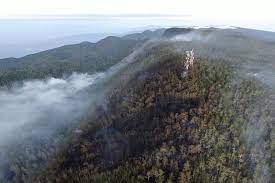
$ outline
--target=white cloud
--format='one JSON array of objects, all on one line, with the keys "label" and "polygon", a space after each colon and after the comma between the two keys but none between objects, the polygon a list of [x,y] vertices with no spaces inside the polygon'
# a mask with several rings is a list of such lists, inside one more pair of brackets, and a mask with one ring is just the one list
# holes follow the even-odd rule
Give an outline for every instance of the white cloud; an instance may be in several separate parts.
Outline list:
[{"label": "white cloud", "polygon": [[[52,127],[51,131],[54,131],[54,127],[65,123],[69,123],[76,118],[80,116],[84,113],[86,108],[91,104],[88,95],[85,99],[83,93],[78,93],[92,85],[104,75],[100,73],[100,74],[91,75],[85,74],[74,74],[67,78],[63,79],[50,78],[46,80],[36,80],[24,82],[23,86],[16,86],[10,90],[0,90],[0,143],[10,138],[7,136],[15,137],[16,135],[12,132],[25,127],[26,126],[34,126],[38,123],[43,123],[43,118],[48,126]],[[31,131],[38,130],[38,128]]]}]

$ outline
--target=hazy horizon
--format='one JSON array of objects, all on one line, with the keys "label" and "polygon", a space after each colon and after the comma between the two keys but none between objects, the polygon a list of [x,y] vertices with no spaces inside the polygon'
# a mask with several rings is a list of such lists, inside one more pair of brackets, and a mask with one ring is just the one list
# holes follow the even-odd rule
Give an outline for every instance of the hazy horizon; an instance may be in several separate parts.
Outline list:
[{"label": "hazy horizon", "polygon": [[56,15],[29,15],[0,17],[0,37],[1,41],[0,46],[0,58],[15,57],[21,57],[30,54],[53,48],[68,44],[75,44],[83,41],[96,42],[104,37],[112,35],[119,36],[131,33],[140,32],[147,30],[153,30],[158,28],[177,27],[204,27],[208,26],[225,28],[232,26],[248,28],[275,32],[275,25],[262,25],[245,23],[233,24],[228,24],[217,21],[217,22],[204,21],[196,18],[191,15],[163,14],[125,14],[100,14]]},{"label": "hazy horizon", "polygon": [[[273,12],[274,3],[270,0],[254,1],[245,0],[241,1],[237,0],[228,1],[220,0],[212,0],[206,1],[196,0],[192,1],[182,0],[171,0],[168,4],[166,0],[152,0],[148,1],[144,0],[137,1],[117,0],[115,2],[111,0],[103,0],[99,1],[93,0],[49,0],[45,1],[39,0],[11,0],[1,2],[0,13],[0,58],[13,57],[19,57],[67,44],[72,44],[84,41],[96,42],[105,36],[112,35],[122,35],[134,32],[139,32],[150,29],[179,26],[179,27],[194,26],[204,27],[206,26],[221,27],[234,26],[275,32],[275,15]],[[96,35],[90,35],[86,40],[84,35],[81,39],[70,38],[69,36],[82,35],[84,34],[98,34]]]}]

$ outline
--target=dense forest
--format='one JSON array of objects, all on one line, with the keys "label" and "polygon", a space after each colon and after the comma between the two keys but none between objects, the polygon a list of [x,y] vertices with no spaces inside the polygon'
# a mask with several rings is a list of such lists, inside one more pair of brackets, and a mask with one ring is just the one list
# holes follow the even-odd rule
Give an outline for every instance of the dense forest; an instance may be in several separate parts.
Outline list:
[{"label": "dense forest", "polygon": [[69,75],[74,72],[91,73],[104,71],[120,61],[134,50],[139,44],[143,43],[144,40],[139,40],[131,39],[130,34],[128,38],[108,37],[96,43],[83,42],[83,43],[73,45],[69,45],[26,56],[18,59],[14,58],[0,59],[0,86],[11,86],[15,82],[33,79],[42,79],[48,77],[60,78],[65,75]]},{"label": "dense forest", "polygon": [[36,177],[36,182],[255,182],[266,182],[270,181],[272,163],[271,154],[271,125],[267,94],[259,82],[233,76],[230,64],[221,63],[214,60],[197,62],[188,72],[188,76],[182,77],[184,59],[169,59],[162,64],[154,65],[149,69],[139,73],[136,80],[130,81],[127,86],[112,94],[109,100],[107,110],[99,108],[97,117],[92,119],[87,123],[79,128],[79,133],[72,137],[70,143],[49,165],[42,175]]},{"label": "dense forest", "polygon": [[[6,182],[39,182],[43,183],[64,182],[187,182],[272,182],[274,167],[273,163],[274,147],[274,131],[272,127],[274,120],[272,92],[269,86],[254,77],[249,77],[249,72],[254,71],[256,62],[257,71],[261,69],[260,65],[266,65],[272,69],[275,65],[269,60],[274,57],[270,51],[275,45],[267,46],[265,42],[254,39],[247,39],[237,34],[221,30],[214,33],[220,36],[208,41],[195,40],[191,41],[171,40],[177,34],[189,34],[194,29],[170,29],[165,32],[163,40],[151,41],[145,47],[140,45],[145,34],[134,34],[122,39],[125,45],[120,48],[118,43],[110,46],[110,39],[120,42],[118,38],[109,38],[98,43],[100,48],[110,50],[99,52],[87,52],[89,56],[87,65],[81,65],[75,61],[77,57],[69,57],[66,62],[54,62],[42,67],[36,67],[33,61],[25,61],[32,63],[26,69],[16,68],[0,71],[0,86],[9,85],[14,81],[51,76],[58,77],[75,72],[94,72],[107,70],[106,78],[89,90],[91,97],[95,95],[94,106],[86,116],[72,125],[65,125],[47,137],[24,139],[24,143],[14,142],[3,147],[0,153],[0,159],[3,163],[0,167],[0,178]],[[185,50],[195,49],[195,63],[187,71]],[[207,30],[198,33],[204,36],[212,36],[213,29]],[[92,59],[94,55],[103,55],[108,52],[106,56],[99,59]],[[257,52],[257,48],[265,48],[260,56]],[[256,47],[245,47],[249,43],[253,43]],[[46,53],[52,55],[57,50]],[[110,66],[112,71],[117,71],[108,73]],[[147,32],[148,36],[153,36]]]}]

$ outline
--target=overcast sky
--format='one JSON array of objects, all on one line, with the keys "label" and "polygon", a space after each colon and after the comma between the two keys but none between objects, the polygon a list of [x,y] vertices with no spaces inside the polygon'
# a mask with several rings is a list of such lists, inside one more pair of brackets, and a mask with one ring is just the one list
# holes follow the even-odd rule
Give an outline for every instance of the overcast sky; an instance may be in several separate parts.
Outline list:
[{"label": "overcast sky", "polygon": [[[17,52],[22,50],[21,44],[25,50],[34,50],[35,46],[30,47],[25,44],[32,44],[38,42],[40,46],[42,41],[74,35],[96,33],[107,33],[113,35],[117,33],[121,34],[126,33],[159,27],[188,26],[234,26],[273,31],[275,32],[275,0],[0,0],[0,58],[4,56],[19,56]],[[165,15],[162,17],[152,17],[144,16],[130,17],[126,16],[120,17],[111,17],[113,16],[102,17],[102,15]],[[20,47],[16,52],[15,45]],[[101,16],[89,16],[98,14]],[[85,15],[80,17],[74,15]],[[12,49],[12,53],[8,52]],[[174,15],[168,17],[167,15]],[[20,55],[27,53],[20,53]]]},{"label": "overcast sky", "polygon": [[230,21],[246,21],[269,22],[275,21],[275,0],[0,0],[0,17],[5,17],[13,15],[30,15],[41,14],[45,15],[68,14],[189,14],[196,18],[211,19],[222,19]]}]

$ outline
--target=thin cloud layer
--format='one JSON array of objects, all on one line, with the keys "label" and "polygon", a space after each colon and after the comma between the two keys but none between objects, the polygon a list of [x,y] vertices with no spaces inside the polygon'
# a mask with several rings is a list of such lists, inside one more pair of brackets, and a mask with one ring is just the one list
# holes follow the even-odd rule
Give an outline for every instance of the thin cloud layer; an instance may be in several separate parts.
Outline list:
[{"label": "thin cloud layer", "polygon": [[14,136],[13,131],[28,126],[34,126],[38,123],[47,123],[46,125],[54,124],[57,126],[61,123],[69,122],[82,114],[82,110],[89,105],[88,99],[80,96],[82,91],[92,85],[95,81],[104,75],[101,73],[93,75],[83,74],[77,74],[75,73],[67,78],[61,79],[51,78],[44,80],[25,81],[22,86],[16,86],[10,90],[0,91],[0,142],[10,137]]}]

